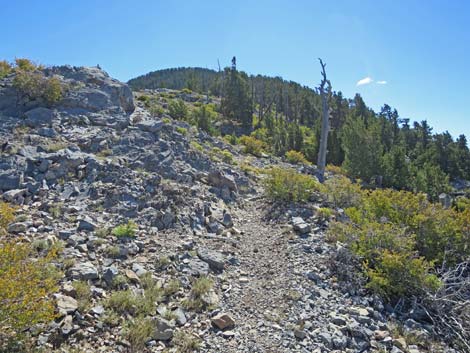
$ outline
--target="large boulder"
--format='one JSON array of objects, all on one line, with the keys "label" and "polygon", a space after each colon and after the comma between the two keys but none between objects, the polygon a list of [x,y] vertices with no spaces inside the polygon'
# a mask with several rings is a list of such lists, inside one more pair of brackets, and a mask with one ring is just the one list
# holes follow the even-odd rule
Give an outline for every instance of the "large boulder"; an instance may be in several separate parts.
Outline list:
[{"label": "large boulder", "polygon": [[38,107],[30,110],[25,113],[25,125],[32,128],[42,127],[47,126],[51,126],[53,121],[56,116],[53,110],[46,108],[42,107]]},{"label": "large boulder", "polygon": [[219,170],[214,170],[209,173],[208,178],[209,184],[210,184],[218,188],[226,188],[232,191],[237,191],[237,187],[235,179],[233,176],[223,171]]},{"label": "large boulder", "polygon": [[135,109],[132,92],[126,84],[112,78],[105,72],[98,67],[85,67],[57,66],[33,73],[45,80],[51,77],[58,79],[64,89],[63,97],[57,102],[46,102],[42,96],[18,100],[18,93],[14,83],[15,73],[0,81],[0,115],[10,116],[18,118],[25,115],[25,124],[32,128],[50,127],[54,120],[78,118],[96,125],[123,128],[128,126],[130,121],[129,116]]},{"label": "large boulder", "polygon": [[128,114],[132,113],[135,108],[133,100],[132,92],[126,84],[112,78],[104,71],[97,67],[82,67],[60,66],[49,69],[50,74],[62,76],[66,81],[77,82],[81,82],[81,86],[70,91],[61,104],[66,107],[75,108],[82,108],[93,112],[105,110],[116,110]]},{"label": "large boulder", "polygon": [[17,189],[19,188],[21,182],[21,178],[20,175],[16,174],[14,171],[10,170],[11,171],[5,171],[0,173],[0,191],[7,191]]}]

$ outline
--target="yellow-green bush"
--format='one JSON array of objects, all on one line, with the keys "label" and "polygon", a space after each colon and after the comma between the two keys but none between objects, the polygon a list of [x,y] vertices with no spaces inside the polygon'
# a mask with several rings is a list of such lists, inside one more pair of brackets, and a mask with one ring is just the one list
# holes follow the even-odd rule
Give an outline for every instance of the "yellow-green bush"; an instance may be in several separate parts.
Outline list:
[{"label": "yellow-green bush", "polygon": [[287,152],[286,151],[285,157],[286,155],[286,159],[289,163],[296,164],[309,164],[308,160],[307,160],[302,152],[294,151],[296,150],[292,150]]},{"label": "yellow-green bush", "polygon": [[227,163],[232,164],[233,164],[234,160],[234,158],[231,152],[227,150],[223,150],[221,153],[222,160]]},{"label": "yellow-green bush", "polygon": [[17,240],[0,240],[0,342],[14,338],[26,329],[38,323],[49,322],[55,318],[55,306],[51,295],[56,291],[59,277],[57,272],[51,263],[57,256],[58,247],[51,247],[44,256],[38,257],[34,249],[28,243],[21,243]]},{"label": "yellow-green bush", "polygon": [[377,265],[372,268],[366,265],[366,272],[370,280],[367,285],[368,288],[388,299],[396,299],[405,297],[418,296],[422,295],[425,291],[435,291],[441,286],[441,282],[436,275],[431,273],[432,265],[421,257],[409,257],[402,253],[384,251],[381,255]]},{"label": "yellow-green bush", "polygon": [[4,61],[0,61],[0,79],[4,78],[5,77],[12,71],[12,67],[8,62],[3,60]]},{"label": "yellow-green bush", "polygon": [[0,236],[2,232],[6,231],[7,226],[14,221],[15,217],[15,208],[11,206],[7,203],[3,202],[0,201]]},{"label": "yellow-green bush", "polygon": [[38,66],[30,60],[25,58],[17,58],[15,59],[16,69],[18,70],[25,71],[29,72],[34,71],[38,68]]},{"label": "yellow-green bush", "polygon": [[184,301],[185,307],[191,310],[200,311],[206,309],[208,305],[206,298],[213,289],[214,283],[210,278],[206,277],[200,277],[193,282],[189,297]]},{"label": "yellow-green bush", "polygon": [[61,83],[59,79],[55,77],[51,77],[44,80],[44,88],[43,97],[47,104],[51,105],[57,102],[62,98],[63,92],[63,88]]},{"label": "yellow-green bush", "polygon": [[47,104],[51,105],[59,101],[62,97],[64,88],[61,83],[60,80],[55,77],[46,78],[41,71],[21,70],[17,69],[13,82],[13,84],[22,99],[32,100],[43,99]]},{"label": "yellow-green bush", "polygon": [[244,145],[244,150],[243,148],[244,153],[248,153],[259,157],[264,151],[266,147],[264,143],[254,137],[244,135],[239,138],[239,142],[243,145]]},{"label": "yellow-green bush", "polygon": [[363,192],[359,184],[352,183],[349,178],[339,175],[327,179],[323,184],[322,189],[324,195],[328,202],[332,204],[334,207],[338,207],[345,208],[357,205],[360,202]]},{"label": "yellow-green bush", "polygon": [[290,202],[303,202],[308,200],[312,195],[314,191],[318,191],[320,187],[318,182],[312,177],[308,175],[298,173],[293,169],[274,168],[267,172],[267,177],[265,181],[265,187],[267,195],[271,198],[275,200]]},{"label": "yellow-green bush", "polygon": [[470,199],[466,197],[458,197],[455,201],[455,206],[457,210],[462,212],[466,210],[470,210]]},{"label": "yellow-green bush", "polygon": [[119,225],[112,230],[112,234],[119,238],[131,238],[135,236],[135,233],[137,229],[137,227],[136,223],[130,220],[127,223]]},{"label": "yellow-green bush", "polygon": [[[333,241],[338,240],[344,242],[363,262],[365,271],[369,279],[368,287],[388,299],[395,300],[401,297],[419,296],[425,290],[436,290],[440,283],[433,270],[436,266],[450,268],[456,264],[466,260],[470,255],[470,210],[445,209],[440,205],[428,201],[426,195],[388,189],[360,191],[360,196],[353,206],[345,210],[351,222],[345,223],[334,222],[330,227],[328,237]],[[350,184],[344,182],[334,185],[335,194],[341,194],[342,187],[349,188]]]},{"label": "yellow-green bush", "polygon": [[187,118],[188,114],[188,110],[185,103],[180,99],[176,99],[178,100],[172,100],[169,104],[169,108],[168,106],[169,111],[169,115],[174,119],[180,120],[184,120]]},{"label": "yellow-green bush", "polygon": [[334,165],[332,164],[328,164],[325,169],[327,171],[334,174],[341,175],[347,176],[346,175],[346,171],[344,171],[344,169],[339,166]]},{"label": "yellow-green bush", "polygon": [[464,260],[470,255],[470,234],[469,227],[470,223],[469,212],[460,212],[454,209],[445,209],[439,204],[428,201],[425,194],[414,194],[410,192],[386,189],[380,190],[367,191],[362,198],[360,206],[348,209],[347,214],[356,224],[363,225],[373,221],[387,221],[407,229],[410,234],[414,234],[416,238],[416,249],[420,256],[424,256],[428,260],[441,264],[445,261],[448,266]]},{"label": "yellow-green bush", "polygon": [[177,132],[183,135],[187,135],[188,131],[186,128],[177,126],[176,129]]},{"label": "yellow-green bush", "polygon": [[131,346],[132,352],[142,352],[146,345],[146,342],[150,340],[155,330],[156,325],[155,321],[150,318],[139,317],[131,321],[127,321],[123,331],[125,336],[129,342]]}]

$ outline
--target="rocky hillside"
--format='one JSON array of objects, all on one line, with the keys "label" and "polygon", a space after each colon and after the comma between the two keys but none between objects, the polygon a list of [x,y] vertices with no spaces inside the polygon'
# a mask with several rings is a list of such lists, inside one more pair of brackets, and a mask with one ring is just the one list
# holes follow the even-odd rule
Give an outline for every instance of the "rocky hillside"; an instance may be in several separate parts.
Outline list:
[{"label": "rocky hillside", "polygon": [[[59,286],[53,296],[57,315],[52,322],[36,324],[26,329],[35,347],[45,352],[303,352],[409,352],[457,352],[436,341],[429,323],[420,322],[423,314],[415,311],[399,317],[395,310],[362,288],[341,282],[331,265],[332,259],[341,254],[341,246],[325,240],[331,217],[340,217],[341,211],[329,216],[321,212],[322,197],[314,197],[307,204],[282,206],[265,198],[263,178],[257,171],[272,165],[288,166],[278,158],[247,156],[239,146],[233,146],[186,123],[169,118],[165,109],[157,115],[148,111],[142,99],[135,99],[128,86],[113,79],[100,69],[63,66],[39,70],[44,78],[54,78],[60,82],[61,96],[52,103],[46,99],[21,95],[13,72],[0,81],[0,195],[3,200],[16,207],[16,219],[9,224],[4,238],[22,240],[31,244],[40,255],[60,243],[59,257],[52,262],[61,273]],[[206,100],[205,96],[172,91],[174,95],[193,103]],[[311,173],[314,167],[296,167],[300,172]]]}]

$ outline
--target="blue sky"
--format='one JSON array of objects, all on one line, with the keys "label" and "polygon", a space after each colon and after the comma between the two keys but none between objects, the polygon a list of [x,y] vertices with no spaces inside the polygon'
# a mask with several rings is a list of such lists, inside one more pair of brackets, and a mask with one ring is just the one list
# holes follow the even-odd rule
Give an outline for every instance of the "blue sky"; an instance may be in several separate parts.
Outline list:
[{"label": "blue sky", "polygon": [[[385,103],[395,107],[403,118],[414,120],[427,119],[436,131],[448,130],[455,136],[464,132],[470,139],[470,102],[468,85],[470,81],[470,1],[458,0],[306,1],[236,1],[84,0],[14,1],[0,0],[3,15],[0,24],[0,59],[12,60],[16,57],[27,57],[44,64],[100,65],[113,76],[125,80],[150,71],[169,67],[190,66],[217,68],[217,58],[223,65],[228,65],[232,56],[237,55],[238,68],[248,72],[279,76],[313,87],[320,81],[320,71],[317,58],[321,57],[327,64],[327,72],[335,90],[342,91],[346,97],[353,97],[357,91],[361,94],[368,105],[377,110]],[[358,86],[356,82],[370,77],[370,83]]]}]

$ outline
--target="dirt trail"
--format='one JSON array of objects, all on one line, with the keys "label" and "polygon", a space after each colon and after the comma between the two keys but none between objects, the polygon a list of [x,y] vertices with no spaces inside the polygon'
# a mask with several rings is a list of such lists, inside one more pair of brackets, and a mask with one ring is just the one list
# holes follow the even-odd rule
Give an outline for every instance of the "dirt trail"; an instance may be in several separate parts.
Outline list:
[{"label": "dirt trail", "polygon": [[226,352],[270,352],[274,353],[295,352],[305,352],[306,347],[302,347],[293,337],[295,326],[299,317],[299,310],[303,305],[299,299],[310,292],[313,282],[308,279],[302,269],[305,265],[312,266],[312,256],[307,260],[301,246],[302,241],[312,243],[313,239],[302,239],[288,228],[287,223],[277,223],[264,220],[269,206],[265,201],[253,199],[246,201],[243,209],[238,209],[234,215],[236,227],[242,231],[238,247],[228,247],[225,243],[222,250],[231,251],[239,261],[239,266],[230,266],[226,273],[227,290],[222,299],[222,309],[233,316],[237,324],[233,331],[234,337],[217,340],[217,349]]}]

